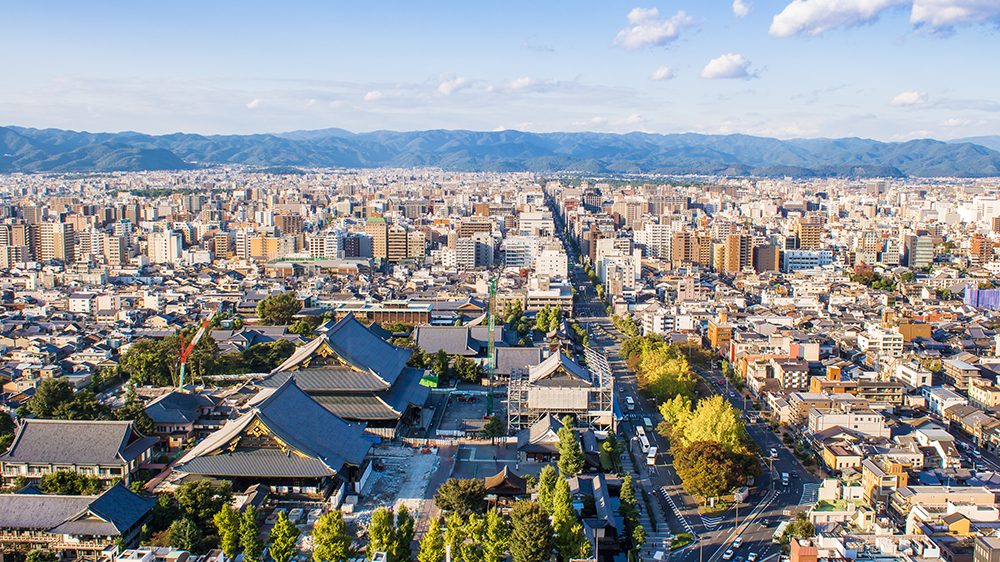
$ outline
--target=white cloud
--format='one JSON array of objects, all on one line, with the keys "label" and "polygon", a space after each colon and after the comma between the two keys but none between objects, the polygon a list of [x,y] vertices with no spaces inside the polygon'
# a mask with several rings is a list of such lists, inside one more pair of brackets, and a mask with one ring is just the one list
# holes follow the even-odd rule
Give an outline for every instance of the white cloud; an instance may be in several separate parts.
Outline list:
[{"label": "white cloud", "polygon": [[941,122],[941,125],[945,127],[950,127],[967,126],[973,123],[971,120],[967,119],[950,118]]},{"label": "white cloud", "polygon": [[914,0],[910,18],[912,23],[919,25],[928,25],[935,28],[946,28],[960,24],[982,22],[991,19],[1000,18],[1000,3],[995,0]]},{"label": "white cloud", "polygon": [[897,106],[912,106],[925,105],[928,100],[927,92],[918,92],[914,90],[908,90],[893,98],[890,105]]},{"label": "white cloud", "polygon": [[258,99],[255,99],[250,102],[246,104],[246,105],[248,109],[252,109],[258,107],[262,100]]},{"label": "white cloud", "polygon": [[616,127],[626,125],[632,125],[644,122],[645,120],[643,117],[636,113],[632,113],[629,117],[613,122],[612,125]]},{"label": "white cloud", "polygon": [[672,79],[675,76],[673,68],[663,65],[658,68],[650,77],[650,80],[656,81],[660,81]]},{"label": "white cloud", "polygon": [[598,116],[591,119],[591,123],[602,126],[607,123],[607,119],[603,117]]},{"label": "white cloud", "polygon": [[753,3],[751,2],[744,3],[743,0],[734,0],[732,7],[735,17],[740,18],[745,17],[751,13],[753,7]]},{"label": "white cloud", "polygon": [[632,25],[621,30],[614,39],[614,44],[628,51],[633,51],[648,46],[663,46],[677,39],[682,28],[695,25],[694,20],[683,11],[679,11],[674,16],[667,18],[660,18],[658,9],[654,8],[649,9],[635,8],[629,12],[627,18]]},{"label": "white cloud", "polygon": [[[910,20],[916,27],[926,27],[932,30],[946,33],[956,25],[993,21],[1000,24],[1000,3],[995,0],[794,0],[773,18],[769,34],[776,37],[788,37],[796,35],[816,36],[826,31],[842,26],[846,28],[872,22],[885,10],[895,7],[910,7]],[[737,4],[743,0],[734,0],[734,13]]]},{"label": "white cloud", "polygon": [[313,106],[316,102],[316,100],[314,99],[310,99],[305,105],[305,107],[309,107]]},{"label": "white cloud", "polygon": [[824,32],[841,26],[851,27],[875,20],[882,11],[891,7],[910,3],[913,0],[794,0],[784,8],[781,13],[775,15],[769,30],[769,35],[777,37],[790,37],[796,35],[816,36]]},{"label": "white cloud", "polygon": [[500,132],[508,130],[504,126],[500,125],[493,129],[492,132]]},{"label": "white cloud", "polygon": [[730,53],[711,60],[706,66],[701,73],[701,78],[714,79],[742,79],[750,77],[747,70],[751,63],[739,54]]},{"label": "white cloud", "polygon": [[520,48],[526,50],[534,50],[540,52],[553,52],[554,50],[553,46],[545,44],[541,45],[536,45],[527,40],[521,44]]},{"label": "white cloud", "polygon": [[[543,92],[559,85],[559,81],[554,79],[542,80],[531,77],[523,77],[510,81],[502,87],[509,92],[525,93],[532,92]],[[488,91],[491,91],[488,87]]]},{"label": "white cloud", "polygon": [[364,101],[372,101],[380,99],[384,97],[384,94],[379,90],[373,90],[366,93],[364,97]]},{"label": "white cloud", "polygon": [[444,73],[439,76],[438,80],[439,84],[438,89],[438,93],[447,96],[463,88],[468,87],[471,83],[470,79],[463,77],[458,77],[453,73]]}]

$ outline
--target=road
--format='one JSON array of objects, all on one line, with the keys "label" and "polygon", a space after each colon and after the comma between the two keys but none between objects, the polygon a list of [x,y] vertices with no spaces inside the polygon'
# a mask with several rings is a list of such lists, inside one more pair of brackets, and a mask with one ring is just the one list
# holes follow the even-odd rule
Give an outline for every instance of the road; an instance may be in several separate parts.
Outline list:
[{"label": "road", "polygon": [[[758,561],[775,559],[779,553],[779,546],[771,543],[774,531],[787,509],[812,501],[819,482],[799,462],[766,423],[746,423],[747,432],[767,456],[773,446],[778,454],[765,469],[745,503],[719,517],[702,518],[698,512],[685,506],[679,479],[673,469],[669,454],[662,454],[650,475],[651,481],[661,493],[657,499],[672,529],[676,531],[690,527],[699,538],[698,544],[673,554],[670,559],[683,562],[718,562],[737,537],[742,537],[742,545],[734,551],[733,561],[755,552]],[[606,353],[615,378],[615,398],[626,417],[619,424],[619,433],[633,437],[643,418],[649,417],[655,427],[661,420],[655,404],[640,396],[636,376],[618,356],[622,337],[606,314],[605,304],[599,300],[593,286],[581,267],[573,267],[570,273],[579,295],[575,310],[578,321],[588,329],[591,346]],[[733,391],[719,371],[700,371],[711,390],[726,397],[741,413],[752,407],[752,401]],[[652,431],[650,445],[656,445],[661,452],[667,450],[665,438]],[[798,475],[789,479],[789,486],[782,486],[781,474],[785,472]],[[635,409],[629,412],[625,406],[628,396],[633,398]],[[575,256],[571,256],[570,263],[579,263]],[[672,505],[679,507],[679,513],[673,509]]]}]

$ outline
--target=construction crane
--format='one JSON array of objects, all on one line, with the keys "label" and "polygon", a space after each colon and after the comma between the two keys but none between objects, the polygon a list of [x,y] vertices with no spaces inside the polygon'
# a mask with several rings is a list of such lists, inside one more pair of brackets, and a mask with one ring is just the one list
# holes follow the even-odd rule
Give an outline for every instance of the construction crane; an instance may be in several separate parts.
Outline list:
[{"label": "construction crane", "polygon": [[185,373],[187,360],[197,344],[204,335],[213,319],[220,311],[222,305],[220,302],[212,312],[202,323],[190,342],[185,347],[183,331],[181,334],[181,350],[180,355],[178,388],[183,388],[185,381]]},{"label": "construction crane", "polygon": [[489,302],[488,300],[489,328],[487,371],[489,385],[487,401],[487,417],[493,416],[494,396],[493,391],[496,360],[495,355],[495,346],[496,312],[497,306],[496,299],[497,283],[496,276],[492,275],[489,282]]}]

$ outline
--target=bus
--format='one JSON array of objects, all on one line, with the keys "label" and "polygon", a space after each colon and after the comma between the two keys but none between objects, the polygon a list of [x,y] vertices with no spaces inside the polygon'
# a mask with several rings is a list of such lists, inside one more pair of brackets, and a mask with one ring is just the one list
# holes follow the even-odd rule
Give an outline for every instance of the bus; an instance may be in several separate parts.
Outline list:
[{"label": "bus", "polygon": [[633,398],[631,396],[627,396],[625,400],[626,401],[627,409],[630,411],[634,410],[635,405],[634,402]]},{"label": "bus", "polygon": [[654,446],[650,446],[647,455],[647,466],[656,466],[656,459],[658,451],[658,447]]},{"label": "bus", "polygon": [[772,537],[772,543],[776,544],[780,542],[790,522],[788,521],[783,521],[778,527]]},{"label": "bus", "polygon": [[645,432],[641,426],[636,426],[636,435],[640,445],[643,454],[648,454],[650,447],[649,441],[647,437]]},{"label": "bus", "polygon": [[650,418],[648,417],[643,417],[643,426],[647,432],[651,434],[654,430],[652,422]]}]

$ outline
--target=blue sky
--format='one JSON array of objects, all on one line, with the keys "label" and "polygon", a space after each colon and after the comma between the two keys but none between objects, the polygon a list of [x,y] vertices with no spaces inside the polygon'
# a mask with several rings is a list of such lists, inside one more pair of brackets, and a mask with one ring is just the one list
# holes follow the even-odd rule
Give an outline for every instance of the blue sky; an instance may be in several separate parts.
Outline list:
[{"label": "blue sky", "polygon": [[1000,0],[717,0],[653,2],[270,2],[5,2],[0,28],[0,46],[6,54],[0,80],[0,124],[114,132],[242,134],[339,127],[352,131],[446,129],[556,131],[741,133],[782,138],[856,136],[891,141],[926,137],[947,139],[1000,133],[1000,74],[996,70]]}]

